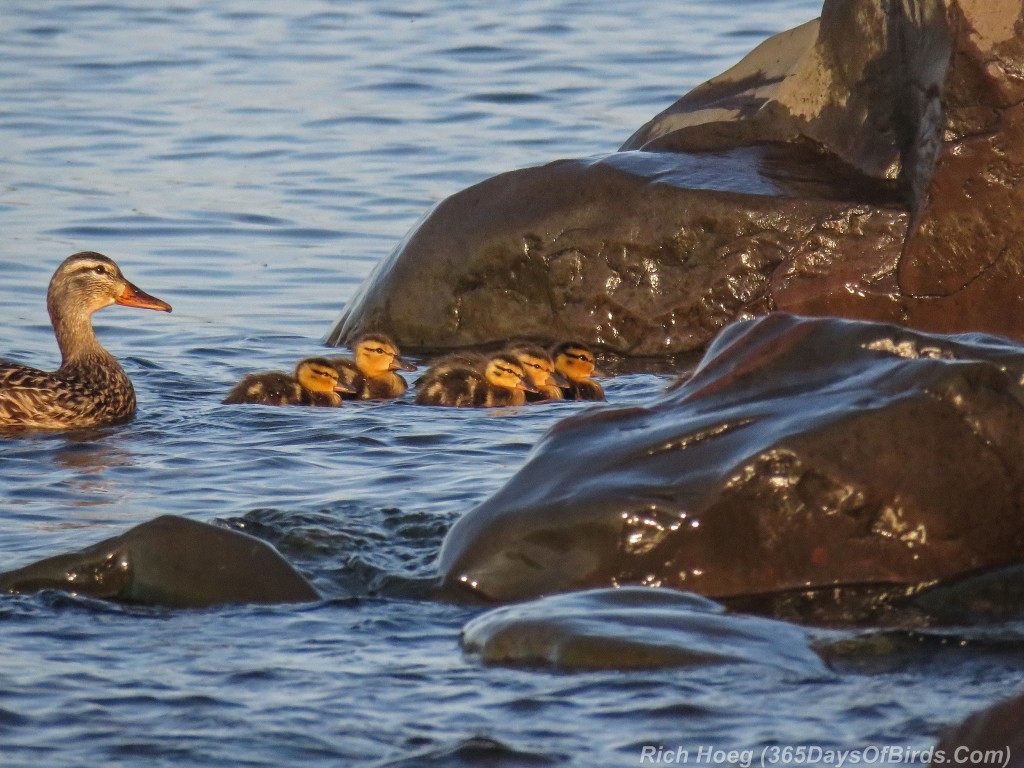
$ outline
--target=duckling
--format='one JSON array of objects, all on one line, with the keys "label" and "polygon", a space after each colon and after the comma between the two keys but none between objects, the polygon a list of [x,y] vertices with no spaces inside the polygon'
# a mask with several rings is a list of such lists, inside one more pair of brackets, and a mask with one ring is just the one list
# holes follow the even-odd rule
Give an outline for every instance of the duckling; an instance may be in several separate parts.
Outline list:
[{"label": "duckling", "polygon": [[563,399],[562,387],[569,387],[569,381],[560,373],[555,370],[552,356],[536,345],[522,343],[515,343],[505,351],[517,359],[526,373],[528,379],[537,392],[527,392],[526,397],[527,402],[540,402]]},{"label": "duckling", "polygon": [[591,377],[605,375],[595,370],[594,352],[586,345],[578,342],[564,342],[555,347],[552,352],[556,370],[563,374],[568,380],[568,386],[562,388],[565,399],[580,400],[602,401],[606,399],[603,387]]},{"label": "duckling", "polygon": [[442,359],[417,381],[418,391],[415,400],[417,404],[461,407],[485,407],[518,406],[525,404],[525,393],[534,389],[527,379],[522,367],[514,357],[506,354],[498,354],[489,358],[482,372],[469,362],[460,364],[456,355],[455,360]]},{"label": "duckling", "polygon": [[65,259],[52,276],[47,293],[47,307],[63,362],[56,371],[48,372],[8,361],[0,361],[0,428],[33,429],[72,429],[124,422],[131,419],[136,409],[136,398],[131,382],[115,358],[98,342],[90,319],[97,310],[114,304],[170,312],[171,305],[146,293],[127,280],[114,260],[96,252],[79,252]]},{"label": "duckling", "polygon": [[339,407],[342,403],[340,392],[353,392],[350,387],[339,382],[338,372],[326,358],[308,358],[297,363],[294,375],[276,371],[248,375],[230,391],[223,404],[297,405],[327,407]]},{"label": "duckling", "polygon": [[377,400],[397,398],[404,394],[407,389],[407,382],[394,371],[417,371],[416,366],[401,360],[398,348],[390,338],[382,334],[368,334],[359,338],[354,345],[354,360],[342,357],[333,357],[327,359],[338,371],[340,381],[351,388],[352,392],[345,399]]}]

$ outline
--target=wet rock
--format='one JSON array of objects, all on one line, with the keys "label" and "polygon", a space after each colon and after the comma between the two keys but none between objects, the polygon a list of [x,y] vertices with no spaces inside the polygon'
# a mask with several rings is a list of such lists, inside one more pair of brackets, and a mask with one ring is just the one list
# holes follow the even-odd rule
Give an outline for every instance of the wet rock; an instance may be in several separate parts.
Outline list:
[{"label": "wet rock", "polygon": [[551,341],[571,337],[627,355],[646,356],[702,349],[729,321],[777,310],[897,322],[935,331],[984,330],[1024,339],[1024,243],[1017,214],[1024,202],[1024,9],[1020,0],[827,0],[820,19],[770,38],[728,71],[698,87],[639,129],[617,152],[598,159],[562,161],[500,175],[450,197],[430,212],[362,286],[327,339],[330,344],[345,344],[366,330],[386,330],[405,348],[425,350],[496,342],[522,336]]},{"label": "wet rock", "polygon": [[569,758],[565,754],[541,752],[514,746],[485,736],[474,736],[438,747],[416,750],[411,754],[376,763],[379,768],[477,768],[481,766],[493,766],[497,768],[533,768],[549,766],[564,766]]},{"label": "wet rock", "polygon": [[[742,313],[761,313],[771,306],[772,281],[787,283],[809,263],[853,262],[891,281],[896,269],[895,248],[905,235],[906,215],[898,211],[824,199],[742,194],[751,187],[781,191],[782,183],[754,170],[773,155],[768,150],[745,148],[742,157],[699,158],[624,152],[596,160],[563,161],[490,179],[442,202],[363,286],[327,343],[342,343],[369,328],[384,328],[406,348],[458,347],[525,336],[554,342],[570,338],[639,357],[701,348],[727,323]],[[899,309],[884,292],[879,299],[895,317]],[[705,181],[705,189],[689,189],[697,177]],[[864,280],[863,292],[877,291]]]},{"label": "wet rock", "polygon": [[1019,695],[968,717],[965,721],[944,734],[936,746],[931,765],[987,766],[991,768],[1021,768],[1024,764],[1024,696]]},{"label": "wet rock", "polygon": [[246,534],[176,516],[164,515],[135,527],[120,536],[105,540],[78,552],[52,557],[0,575],[0,591],[11,593],[32,593],[47,589],[57,589],[93,597],[129,603],[175,607],[204,607],[227,604],[304,602],[320,599],[316,590],[268,544]]},{"label": "wet rock", "polygon": [[446,587],[496,601],[519,600],[562,591],[626,584],[671,586],[719,599],[793,591],[872,585],[898,589],[1024,559],[1024,371],[1024,348],[1005,339],[977,334],[933,336],[886,324],[776,314],[732,326],[716,340],[691,378],[646,407],[594,407],[558,423],[541,439],[525,465],[500,491],[457,522],[444,541],[439,563]]},{"label": "wet rock", "polygon": [[1024,240],[1020,212],[1024,203],[1024,4],[1020,0],[961,0],[948,6],[954,47],[942,95],[945,111],[945,141],[937,145],[937,159],[901,257],[898,272],[900,292],[909,299],[907,322],[922,329],[948,333],[968,328],[1024,338],[1024,326],[1019,319],[1024,308]]},{"label": "wet rock", "polygon": [[807,675],[827,674],[823,661],[812,651],[806,633],[794,625],[751,616],[726,614],[723,607],[705,598],[678,591],[635,587],[618,589],[601,589],[544,598],[537,601],[494,609],[469,622],[462,631],[463,650],[479,656],[486,664],[553,667],[560,669],[629,669],[733,663],[758,664]]}]

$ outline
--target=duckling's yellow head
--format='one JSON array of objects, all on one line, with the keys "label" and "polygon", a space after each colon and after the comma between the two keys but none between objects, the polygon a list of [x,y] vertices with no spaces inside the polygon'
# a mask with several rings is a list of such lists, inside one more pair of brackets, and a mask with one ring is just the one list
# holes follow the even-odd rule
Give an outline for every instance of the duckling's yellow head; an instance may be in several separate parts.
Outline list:
[{"label": "duckling's yellow head", "polygon": [[507,389],[521,389],[527,391],[536,391],[527,378],[524,369],[512,355],[500,354],[489,359],[484,372],[484,377],[491,385]]},{"label": "duckling's yellow head", "polygon": [[556,372],[553,361],[550,355],[539,347],[527,344],[517,344],[508,349],[508,353],[516,359],[523,369],[529,382],[536,388],[540,389],[555,386],[562,386],[566,384],[563,377]]},{"label": "duckling's yellow head", "polygon": [[593,353],[589,347],[581,343],[575,342],[566,342],[557,346],[553,352],[554,363],[557,371],[563,374],[571,381],[581,381],[600,374],[595,371],[595,362]]},{"label": "duckling's yellow head", "polygon": [[415,371],[417,367],[400,359],[399,349],[390,338],[382,334],[369,334],[359,338],[354,345],[355,362],[358,369],[370,378],[377,378],[396,370]]},{"label": "duckling's yellow head", "polygon": [[295,376],[302,387],[310,391],[320,393],[349,393],[354,390],[343,384],[339,383],[339,373],[325,358],[309,358],[299,362],[296,368]]}]

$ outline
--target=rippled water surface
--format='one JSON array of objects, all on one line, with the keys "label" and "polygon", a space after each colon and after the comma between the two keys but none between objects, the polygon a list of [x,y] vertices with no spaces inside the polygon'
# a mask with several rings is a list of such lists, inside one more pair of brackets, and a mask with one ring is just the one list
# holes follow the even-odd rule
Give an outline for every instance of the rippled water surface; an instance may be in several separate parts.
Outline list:
[{"label": "rippled water surface", "polygon": [[[286,367],[316,351],[356,286],[431,205],[473,182],[511,168],[609,151],[686,90],[729,66],[764,37],[817,16],[817,0],[438,2],[180,0],[174,3],[5,1],[0,9],[0,184],[2,355],[46,368],[59,362],[45,310],[45,286],[59,260],[78,250],[98,250],[118,260],[131,280],[175,306],[171,316],[116,307],[96,316],[101,339],[124,363],[139,392],[139,416],[128,426],[85,433],[32,435],[0,441],[0,548],[5,569],[89,544],[165,512],[227,523],[271,540],[329,596],[310,606],[183,611],[123,608],[57,594],[0,599],[0,763],[5,766],[160,765],[638,765],[643,744],[740,749],[776,744],[930,744],[941,725],[1019,685],[1022,663],[1016,626],[1000,627],[1000,642],[906,642],[822,676],[735,664],[656,672],[554,673],[484,667],[458,650],[458,631],[480,611],[417,597],[448,526],[512,475],[545,428],[581,407],[572,403],[493,413],[421,410],[404,402],[354,405],[335,412],[219,406],[230,384],[249,371]],[[607,387],[613,403],[640,404],[661,391],[670,375],[639,373],[617,377]]]}]

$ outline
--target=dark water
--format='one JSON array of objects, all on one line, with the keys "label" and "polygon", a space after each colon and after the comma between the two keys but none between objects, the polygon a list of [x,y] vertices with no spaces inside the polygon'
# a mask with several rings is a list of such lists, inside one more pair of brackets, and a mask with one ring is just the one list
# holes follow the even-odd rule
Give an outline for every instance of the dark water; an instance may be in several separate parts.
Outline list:
[{"label": "dark water", "polygon": [[[49,368],[58,362],[43,303],[46,283],[59,260],[80,249],[100,250],[118,260],[132,281],[174,305],[172,316],[114,307],[96,317],[101,337],[135,380],[141,410],[131,425],[86,433],[32,435],[0,443],[0,549],[5,569],[92,543],[164,512],[226,522],[271,540],[330,597],[311,606],[184,611],[129,609],[56,594],[0,599],[0,762],[3,766],[638,765],[643,744],[744,750],[768,745],[927,746],[943,724],[1021,685],[1020,625],[1000,625],[972,642],[906,635],[837,658],[828,674],[803,675],[745,662],[666,671],[557,673],[484,667],[458,650],[458,630],[481,611],[418,599],[414,586],[431,575],[439,544],[452,522],[505,482],[547,427],[581,407],[572,403],[496,413],[435,411],[401,403],[356,405],[337,411],[221,407],[218,400],[242,374],[287,367],[319,346],[357,284],[431,205],[468,184],[506,169],[611,150],[685,90],[723,70],[764,37],[817,15],[815,0],[724,0],[720,2],[419,2],[53,2],[6,0],[0,8],[0,223],[4,236],[0,290],[4,355]],[[607,386],[614,403],[643,403],[672,378],[664,373],[620,375]]]}]

